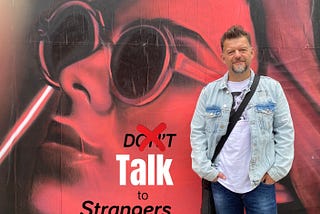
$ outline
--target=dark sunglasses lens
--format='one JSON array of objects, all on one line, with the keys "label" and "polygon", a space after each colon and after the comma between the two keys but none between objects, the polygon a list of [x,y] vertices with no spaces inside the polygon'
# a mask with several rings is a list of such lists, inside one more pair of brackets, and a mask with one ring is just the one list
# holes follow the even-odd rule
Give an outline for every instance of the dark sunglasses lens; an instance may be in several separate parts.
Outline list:
[{"label": "dark sunglasses lens", "polygon": [[122,35],[116,45],[114,46],[111,63],[111,69],[113,81],[119,93],[124,97],[132,99],[141,97],[148,93],[155,85],[162,71],[167,48],[163,37],[157,30],[149,27],[141,26],[128,31]]},{"label": "dark sunglasses lens", "polygon": [[44,52],[46,63],[51,76],[54,81],[58,81],[60,74],[61,70],[67,66],[79,60],[84,58],[89,55],[93,47],[94,41],[94,31],[92,21],[88,13],[84,8],[78,7],[71,7],[62,12],[54,17],[49,23],[48,30],[47,41],[45,41]]}]

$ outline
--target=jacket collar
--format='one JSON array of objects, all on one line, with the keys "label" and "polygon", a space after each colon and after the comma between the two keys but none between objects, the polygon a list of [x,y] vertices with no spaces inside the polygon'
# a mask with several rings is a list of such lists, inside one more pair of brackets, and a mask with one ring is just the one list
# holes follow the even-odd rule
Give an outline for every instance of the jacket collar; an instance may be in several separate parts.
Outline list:
[{"label": "jacket collar", "polygon": [[[220,85],[220,89],[223,90],[228,89],[227,83],[228,81],[228,77],[229,71],[227,71],[222,78],[222,81]],[[249,85],[250,87],[247,88],[250,88],[252,86],[250,85],[254,82],[253,81],[255,74],[253,70],[251,68],[250,71],[250,78]]]}]

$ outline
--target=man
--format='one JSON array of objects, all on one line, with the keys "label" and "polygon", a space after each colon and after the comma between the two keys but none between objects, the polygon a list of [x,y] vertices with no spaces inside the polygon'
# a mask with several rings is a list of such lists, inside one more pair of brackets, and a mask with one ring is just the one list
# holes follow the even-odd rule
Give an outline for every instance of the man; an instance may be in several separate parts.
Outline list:
[{"label": "man", "polygon": [[285,95],[279,83],[268,77],[261,77],[259,84],[256,91],[213,164],[211,160],[217,144],[220,139],[226,132],[230,115],[235,112],[251,86],[255,74],[251,68],[251,63],[254,58],[254,50],[252,46],[250,34],[240,26],[233,26],[221,37],[222,59],[229,71],[221,78],[205,86],[200,95],[191,124],[192,168],[201,177],[212,182],[213,196],[217,213],[243,213],[244,207],[247,213],[276,213],[275,183],[284,177],[289,171],[293,162],[294,150],[293,146],[294,138],[294,130],[289,108]]}]

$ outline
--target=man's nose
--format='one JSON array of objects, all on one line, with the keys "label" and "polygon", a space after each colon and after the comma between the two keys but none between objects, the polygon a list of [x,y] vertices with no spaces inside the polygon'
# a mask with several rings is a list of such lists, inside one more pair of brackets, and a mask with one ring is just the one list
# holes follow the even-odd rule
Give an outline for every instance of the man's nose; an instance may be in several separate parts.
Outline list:
[{"label": "man's nose", "polygon": [[241,56],[241,52],[239,50],[235,50],[234,55],[235,58],[240,58]]},{"label": "man's nose", "polygon": [[71,96],[73,108],[81,108],[86,105],[98,113],[106,113],[112,106],[112,97],[111,97],[109,84],[110,80],[109,75],[110,63],[110,56],[111,54],[108,48],[103,47],[88,57],[73,64],[64,69],[61,74],[60,79],[61,86],[64,92]]}]

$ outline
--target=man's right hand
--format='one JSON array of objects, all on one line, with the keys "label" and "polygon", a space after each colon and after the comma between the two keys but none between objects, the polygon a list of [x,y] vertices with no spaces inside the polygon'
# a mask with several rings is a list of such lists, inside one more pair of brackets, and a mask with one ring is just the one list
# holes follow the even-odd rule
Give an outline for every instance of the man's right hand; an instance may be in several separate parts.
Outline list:
[{"label": "man's right hand", "polygon": [[217,182],[217,181],[219,178],[225,180],[226,178],[226,176],[221,172],[219,172],[219,173],[215,179],[214,178],[213,182]]}]

